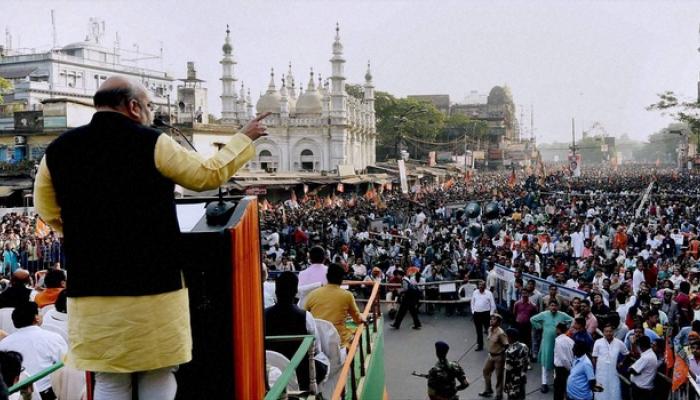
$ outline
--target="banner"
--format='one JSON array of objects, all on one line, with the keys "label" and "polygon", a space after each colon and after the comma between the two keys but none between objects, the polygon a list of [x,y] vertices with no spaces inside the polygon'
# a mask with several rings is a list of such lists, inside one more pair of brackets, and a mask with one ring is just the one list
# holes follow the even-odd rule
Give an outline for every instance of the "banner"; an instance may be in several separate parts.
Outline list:
[{"label": "banner", "polygon": [[398,160],[398,164],[400,176],[401,188],[402,193],[408,193],[409,188],[408,187],[407,178],[407,174],[404,160]]},{"label": "banner", "polygon": [[[566,286],[554,283],[529,274],[523,273],[521,278],[525,284],[530,280],[535,280],[535,285],[537,290],[544,295],[548,294],[549,287],[553,285],[557,287],[559,295],[568,301],[570,301],[575,297],[582,299],[586,297],[587,293],[583,291],[566,287]],[[496,264],[494,270],[497,276],[499,283],[495,292],[493,293],[497,303],[503,307],[507,307],[507,287],[515,280],[514,271],[502,265]]]}]

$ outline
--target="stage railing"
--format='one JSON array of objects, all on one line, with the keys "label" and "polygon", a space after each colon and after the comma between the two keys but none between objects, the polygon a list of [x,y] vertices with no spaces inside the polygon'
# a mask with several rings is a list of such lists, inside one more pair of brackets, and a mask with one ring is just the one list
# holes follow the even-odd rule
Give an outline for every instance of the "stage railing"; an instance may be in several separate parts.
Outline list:
[{"label": "stage railing", "polygon": [[314,353],[314,335],[292,335],[290,336],[269,336],[265,338],[267,342],[286,341],[300,341],[301,343],[288,365],[277,380],[264,397],[265,400],[283,400],[287,399],[287,394],[286,390],[290,380],[295,373],[297,368],[305,356],[309,358],[309,385],[312,393],[317,393],[317,386],[315,380],[315,365],[313,361]]},{"label": "stage railing", "polygon": [[[356,400],[361,397],[360,393],[365,389],[365,380],[372,365],[370,358],[380,359],[383,364],[383,354],[376,354],[375,339],[381,335],[381,313],[379,299],[379,282],[344,281],[342,285],[353,286],[372,286],[372,290],[361,317],[368,323],[359,325],[356,330],[344,364],[342,368],[332,396],[332,400]],[[380,365],[382,377],[380,390],[384,392],[383,379],[383,365]]]}]

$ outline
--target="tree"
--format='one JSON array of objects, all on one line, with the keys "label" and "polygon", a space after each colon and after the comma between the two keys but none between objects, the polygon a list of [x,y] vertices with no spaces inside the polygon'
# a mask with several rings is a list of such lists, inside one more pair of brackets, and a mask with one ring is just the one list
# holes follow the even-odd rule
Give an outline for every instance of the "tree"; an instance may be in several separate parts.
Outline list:
[{"label": "tree", "polygon": [[7,80],[1,77],[0,78],[0,103],[1,105],[4,101],[3,94],[7,91],[11,90],[12,88],[12,83]]},{"label": "tree", "polygon": [[667,91],[659,95],[659,101],[647,107],[647,110],[656,111],[660,111],[662,115],[669,115],[678,121],[685,124],[695,137],[696,145],[700,143],[700,101],[683,101],[672,91]]},{"label": "tree", "polygon": [[478,143],[484,140],[488,132],[488,124],[484,121],[471,119],[465,115],[459,114],[453,114],[445,119],[444,126],[438,136],[437,141],[445,144],[442,149],[460,152],[464,149],[464,136],[467,135],[467,144],[470,149],[475,149]]},{"label": "tree", "polygon": [[431,104],[411,99],[397,98],[387,92],[375,92],[375,108],[377,121],[378,143],[378,160],[389,158],[398,158],[398,151],[405,144],[413,158],[424,157],[444,125],[444,115]]},{"label": "tree", "polygon": [[362,100],[364,99],[364,88],[359,84],[346,84],[345,87],[346,92],[351,96],[357,99]]}]

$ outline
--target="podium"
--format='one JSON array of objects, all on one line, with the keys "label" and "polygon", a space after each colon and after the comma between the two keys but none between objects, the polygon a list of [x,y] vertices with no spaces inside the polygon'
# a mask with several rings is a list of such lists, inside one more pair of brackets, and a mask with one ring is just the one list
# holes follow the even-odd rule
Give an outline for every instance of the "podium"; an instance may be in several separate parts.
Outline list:
[{"label": "podium", "polygon": [[226,223],[219,226],[208,225],[204,214],[191,230],[183,232],[182,246],[187,258],[181,261],[188,290],[193,346],[193,357],[191,362],[181,365],[177,373],[178,389],[176,399],[186,400],[199,399],[262,399],[265,394],[265,365],[262,282],[258,204],[255,196],[248,196],[240,200]]}]

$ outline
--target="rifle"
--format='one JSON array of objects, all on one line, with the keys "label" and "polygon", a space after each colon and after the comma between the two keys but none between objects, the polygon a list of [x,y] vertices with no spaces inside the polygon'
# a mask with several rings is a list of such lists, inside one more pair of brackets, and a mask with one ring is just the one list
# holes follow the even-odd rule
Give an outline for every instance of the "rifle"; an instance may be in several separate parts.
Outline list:
[{"label": "rifle", "polygon": [[423,378],[428,379],[428,374],[424,374],[418,373],[415,371],[414,371],[410,374],[413,376],[419,377]]}]

